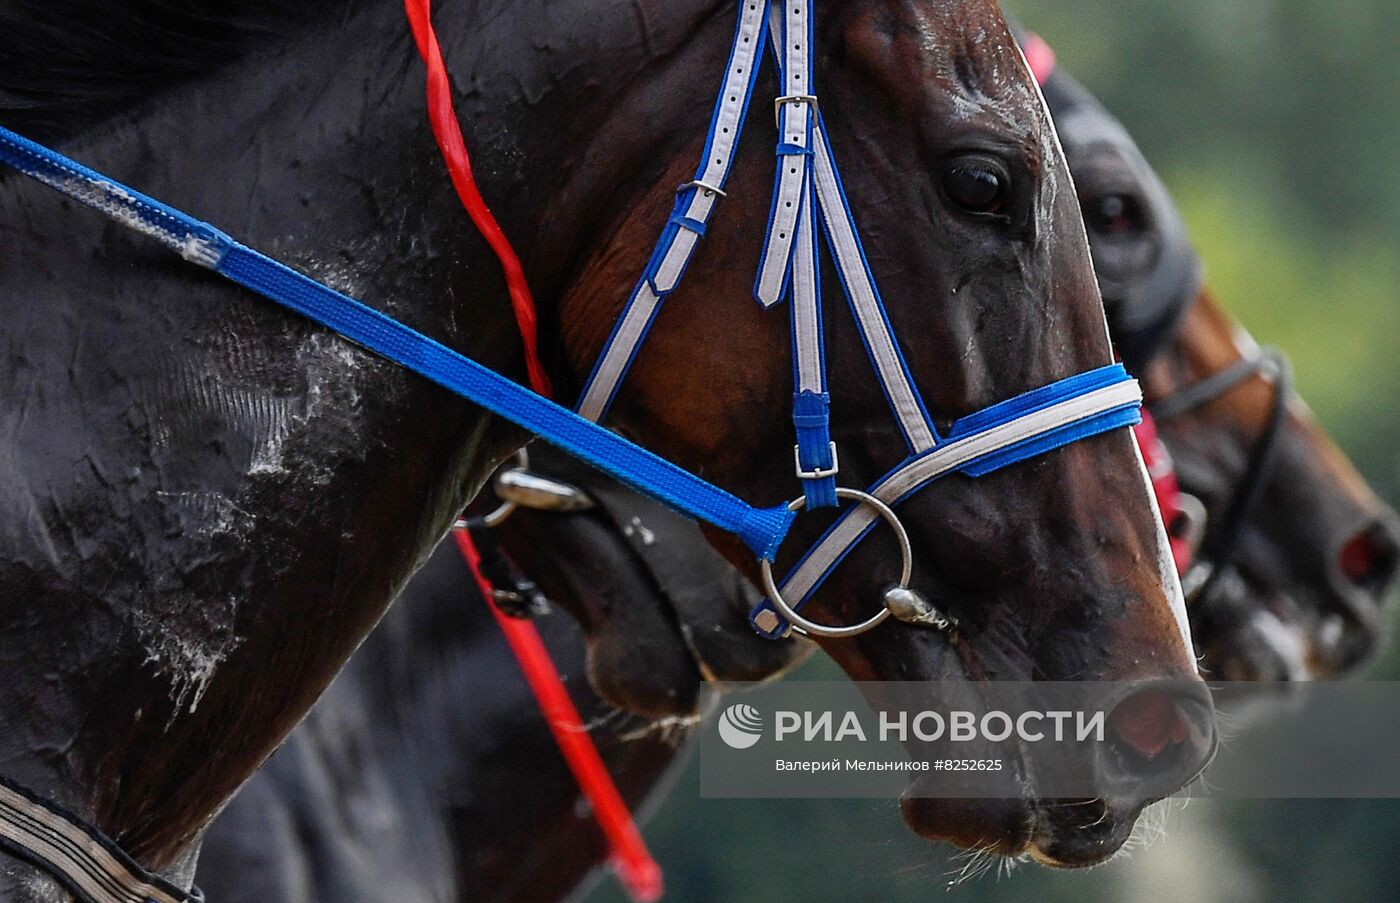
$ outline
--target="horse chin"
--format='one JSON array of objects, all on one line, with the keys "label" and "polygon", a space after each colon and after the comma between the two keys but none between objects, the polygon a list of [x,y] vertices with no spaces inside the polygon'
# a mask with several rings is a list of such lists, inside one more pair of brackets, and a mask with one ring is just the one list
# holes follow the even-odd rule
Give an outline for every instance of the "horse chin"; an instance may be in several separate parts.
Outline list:
[{"label": "horse chin", "polygon": [[1028,854],[1035,838],[1035,810],[1031,800],[1023,798],[1011,799],[948,799],[918,795],[918,780],[901,797],[901,812],[908,827],[925,839],[949,844],[958,848],[1010,857],[1016,857]]},{"label": "horse chin", "polygon": [[[957,797],[956,776],[938,770],[916,775],[901,797],[901,810],[907,826],[922,837],[985,855],[1030,859],[1053,868],[1085,868],[1108,861],[1120,851],[1131,836],[1142,812],[1162,798],[1161,787],[1188,785],[1212,759],[1218,738],[1212,729],[1214,709],[1206,686],[1192,683],[1171,691],[1178,717],[1188,729],[1185,741],[1173,742],[1171,756],[1152,754],[1147,766],[1134,753],[1134,740],[1113,726],[1111,741],[1082,762],[1075,758],[1076,777],[1090,779],[1090,784],[1075,783],[1077,787],[1103,788],[1101,797],[1065,799],[1045,795],[1051,784],[1037,785],[1036,777],[1061,771],[1038,760],[1033,746],[1018,741],[961,746],[958,757],[999,760],[1007,764],[1004,771],[982,773],[974,780],[981,793],[978,798]],[[1112,711],[1163,692],[1159,685],[1148,682],[1112,699]],[[998,774],[1002,782],[990,788],[983,782]],[[960,655],[959,666],[968,667]]]},{"label": "horse chin", "polygon": [[1039,864],[1058,869],[1087,868],[1107,861],[1117,855],[1131,836],[1144,804],[1126,810],[1104,800],[1043,800],[1026,797],[1011,799],[946,799],[919,797],[914,786],[901,799],[902,814],[909,827],[926,839],[949,844],[965,850],[1017,859],[1031,859]]},{"label": "horse chin", "polygon": [[650,719],[694,719],[700,715],[702,676],[683,644],[648,643],[639,646],[631,637],[591,638],[588,644],[587,673],[590,685],[607,704],[629,713]]}]

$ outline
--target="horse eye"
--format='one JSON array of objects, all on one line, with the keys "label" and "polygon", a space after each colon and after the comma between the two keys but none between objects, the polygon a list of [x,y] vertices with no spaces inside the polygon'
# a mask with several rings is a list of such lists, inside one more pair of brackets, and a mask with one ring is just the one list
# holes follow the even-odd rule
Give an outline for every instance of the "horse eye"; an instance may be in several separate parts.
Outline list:
[{"label": "horse eye", "polygon": [[1107,236],[1120,237],[1141,233],[1145,228],[1145,220],[1141,206],[1135,197],[1125,194],[1108,194],[1091,199],[1083,207],[1087,225],[1091,230]]},{"label": "horse eye", "polygon": [[990,162],[981,160],[955,161],[944,173],[943,182],[944,189],[949,199],[966,212],[978,215],[989,215],[1001,213],[1006,205],[1010,179]]}]

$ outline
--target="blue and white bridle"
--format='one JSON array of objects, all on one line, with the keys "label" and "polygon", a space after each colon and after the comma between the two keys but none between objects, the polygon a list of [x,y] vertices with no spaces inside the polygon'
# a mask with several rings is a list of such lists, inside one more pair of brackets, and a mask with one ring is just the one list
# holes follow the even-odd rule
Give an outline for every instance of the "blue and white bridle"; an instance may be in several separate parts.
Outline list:
[{"label": "blue and white bridle", "polygon": [[[770,597],[750,617],[759,633],[776,638],[794,628],[822,636],[849,636],[872,628],[892,614],[914,623],[943,627],[947,622],[908,588],[913,564],[908,538],[893,507],[950,472],[976,477],[1090,436],[1138,422],[1141,391],[1119,364],[1088,371],[997,404],[956,422],[945,437],[934,428],[896,340],[856,228],[819,109],[812,66],[813,22],[810,0],[738,0],[739,21],[701,164],[693,181],[681,187],[661,238],[592,372],[575,414],[397,321],[234,240],[214,227],[0,126],[0,161],[172,249],[190,262],[214,271],[524,428],[649,496],[742,538],[758,558]],[[775,100],[780,133],[776,182],[755,295],[765,309],[790,300],[794,355],[796,470],[804,495],[788,505],[757,508],[600,426],[663,301],[676,291],[725,192],[764,50],[774,49],[784,94]],[[818,251],[824,237],[863,342],[910,455],[867,492],[837,487],[839,460],[829,429],[830,398],[824,357]],[[34,861],[89,903],[138,903],[197,899],[141,869],[93,826],[30,793],[0,795],[0,846]],[[881,612],[862,624],[836,628],[808,621],[798,613],[822,582],[881,518],[893,525],[905,556],[899,588],[887,592]],[[855,500],[778,586],[771,565],[800,508],[837,506],[839,499]],[[57,830],[78,840],[55,840]]]},{"label": "blue and white bridle", "polygon": [[[753,625],[766,636],[782,636],[793,622],[810,634],[843,636],[869,629],[889,615],[888,608],[860,626],[833,629],[801,618],[799,611],[836,565],[883,516],[908,544],[892,507],[945,474],[982,475],[1095,434],[1131,425],[1139,420],[1140,388],[1118,364],[1088,371],[997,404],[957,422],[946,437],[938,435],[895,338],[850,209],[814,91],[812,6],[803,0],[740,0],[738,25],[700,166],[693,181],[681,187],[659,243],[596,363],[574,414],[372,309],[243,245],[219,230],[1,127],[0,160],[172,248],[189,260],[270,298],[539,435],[648,495],[742,537],[767,569],[800,507],[832,507],[838,503],[839,454],[830,436],[818,256],[821,239],[830,248],[853,318],[910,455],[867,493],[845,488],[839,494],[861,503],[846,511],[753,614]],[[765,309],[790,299],[794,354],[796,470],[804,496],[788,506],[756,508],[595,424],[606,415],[662,304],[678,287],[724,194],[766,47],[773,47],[784,93],[774,101],[779,125],[778,166],[767,234],[754,292]],[[907,590],[909,563],[907,551],[902,584]]]},{"label": "blue and white bridle", "polygon": [[[805,495],[792,508],[837,506],[838,447],[831,440],[818,259],[819,230],[831,253],[863,343],[909,452],[909,457],[867,494],[845,489],[842,494],[861,503],[845,512],[780,585],[774,585],[769,567],[763,568],[769,597],[750,617],[757,631],[768,637],[783,636],[794,623],[804,632],[826,636],[850,636],[871,628],[891,614],[889,606],[863,624],[836,629],[803,619],[798,612],[836,566],[882,518],[891,523],[906,550],[908,541],[892,507],[945,474],[981,475],[1088,436],[1137,423],[1141,395],[1137,384],[1117,365],[1081,374],[994,406],[956,423],[947,437],[941,437],[931,421],[893,332],[861,242],[820,113],[813,72],[814,27],[810,0],[741,1],[739,23],[701,163],[694,180],[682,186],[662,237],[595,365],[577,410],[594,422],[605,417],[665,298],[677,289],[722,196],[732,169],[765,44],[773,48],[783,92],[775,101],[779,128],[778,167],[769,221],[754,294],[766,309],[787,298],[791,301],[796,475]],[[917,620],[938,624],[939,619],[926,609]],[[908,588],[908,552],[902,584]]]}]

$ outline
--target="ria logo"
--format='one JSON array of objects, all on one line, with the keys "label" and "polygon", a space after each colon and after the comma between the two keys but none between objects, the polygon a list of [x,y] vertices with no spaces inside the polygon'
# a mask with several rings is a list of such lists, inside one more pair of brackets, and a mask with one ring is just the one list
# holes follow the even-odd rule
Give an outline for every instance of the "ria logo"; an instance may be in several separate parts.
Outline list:
[{"label": "ria logo", "polygon": [[762,715],[752,706],[741,702],[730,706],[721,714],[718,724],[719,733],[724,742],[733,749],[747,749],[755,745],[761,738],[763,727]]}]

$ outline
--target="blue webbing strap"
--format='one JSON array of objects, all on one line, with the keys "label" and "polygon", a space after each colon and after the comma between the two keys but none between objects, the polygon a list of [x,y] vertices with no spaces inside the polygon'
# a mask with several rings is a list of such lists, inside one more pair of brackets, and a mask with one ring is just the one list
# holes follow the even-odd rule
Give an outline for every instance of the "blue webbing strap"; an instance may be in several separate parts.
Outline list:
[{"label": "blue webbing strap", "polygon": [[736,151],[746,123],[768,34],[766,26],[771,0],[737,0],[738,18],[724,79],[714,105],[704,149],[693,180],[679,188],[672,211],[645,268],[603,346],[580,395],[577,410],[590,420],[600,421],[607,415],[663,303],[676,291],[684,277],[732,173]]},{"label": "blue webbing strap", "polygon": [[539,436],[630,486],[681,511],[741,537],[760,558],[771,560],[796,515],[783,506],[758,509],[675,465],[544,398],[397,321],[238,242],[217,229],[0,126],[0,161],[144,234],[150,235],[182,256],[311,319],[374,352],[421,375]]}]

